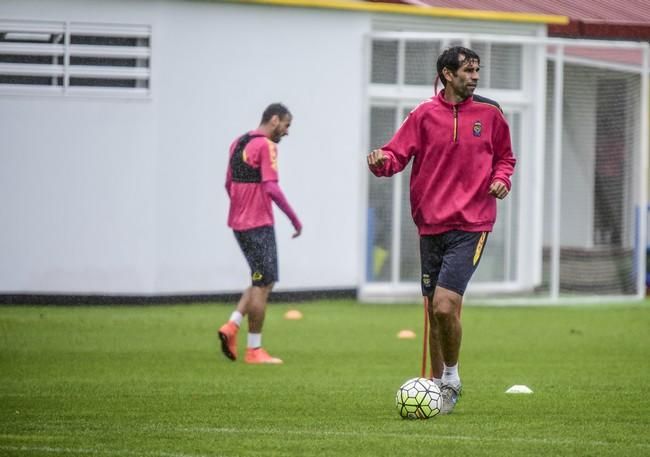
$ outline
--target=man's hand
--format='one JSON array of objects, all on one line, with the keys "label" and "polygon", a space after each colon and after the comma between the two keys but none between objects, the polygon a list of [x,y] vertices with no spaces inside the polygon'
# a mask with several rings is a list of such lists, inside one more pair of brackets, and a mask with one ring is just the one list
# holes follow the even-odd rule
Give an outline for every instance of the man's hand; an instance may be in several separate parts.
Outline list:
[{"label": "man's hand", "polygon": [[294,227],[294,232],[292,236],[292,238],[296,238],[300,236],[302,232],[302,225],[298,219],[296,218],[292,223]]},{"label": "man's hand", "polygon": [[367,162],[369,167],[374,168],[381,168],[387,159],[382,150],[380,149],[374,149],[367,157]]},{"label": "man's hand", "polygon": [[489,194],[494,196],[499,199],[503,199],[507,196],[509,192],[506,186],[503,182],[499,180],[494,180],[490,186],[489,190]]}]

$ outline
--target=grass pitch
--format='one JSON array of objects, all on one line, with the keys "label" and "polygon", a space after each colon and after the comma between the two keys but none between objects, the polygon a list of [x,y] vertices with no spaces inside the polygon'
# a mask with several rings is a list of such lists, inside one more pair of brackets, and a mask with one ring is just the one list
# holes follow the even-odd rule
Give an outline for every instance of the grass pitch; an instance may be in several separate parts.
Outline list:
[{"label": "grass pitch", "polygon": [[[349,301],[269,305],[263,345],[286,362],[281,366],[248,366],[221,356],[215,331],[231,312],[232,306],[202,304],[152,307],[0,307],[0,456],[142,456],[146,457],[251,456],[650,456],[650,304],[535,308],[503,308],[465,307],[463,318],[464,336],[460,370],[465,392],[453,414],[424,421],[407,421],[399,418],[393,400],[400,383],[420,373],[422,311],[419,305],[362,305]],[[525,384],[534,390],[533,395],[508,395],[503,392],[513,384]],[[288,321],[281,318],[288,308],[298,308],[305,314],[302,321]],[[397,340],[397,331],[408,328],[417,331],[416,340]],[[240,355],[245,345],[245,331],[240,334]]]}]

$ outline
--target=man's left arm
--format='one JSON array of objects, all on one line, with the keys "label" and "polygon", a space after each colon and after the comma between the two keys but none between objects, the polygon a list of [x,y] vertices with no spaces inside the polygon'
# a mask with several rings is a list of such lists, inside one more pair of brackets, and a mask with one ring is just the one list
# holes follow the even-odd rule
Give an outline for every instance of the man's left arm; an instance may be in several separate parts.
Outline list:
[{"label": "man's left arm", "polygon": [[294,227],[295,231],[292,237],[296,238],[302,233],[302,225],[295,212],[288,202],[278,183],[277,147],[272,141],[266,140],[260,151],[260,164],[262,183],[262,188],[264,191],[288,217]]},{"label": "man's left arm", "polygon": [[490,186],[489,193],[497,198],[502,199],[506,197],[511,188],[511,182],[510,178],[513,174],[516,163],[516,159],[513,154],[509,129],[505,119],[502,115],[497,118],[493,140],[493,147],[494,153],[492,178]]},{"label": "man's left arm", "polygon": [[302,231],[302,225],[294,210],[288,202],[284,194],[276,181],[263,181],[262,186],[264,191],[276,204],[285,214],[289,219],[294,227],[295,231],[292,237],[294,238],[300,235]]}]

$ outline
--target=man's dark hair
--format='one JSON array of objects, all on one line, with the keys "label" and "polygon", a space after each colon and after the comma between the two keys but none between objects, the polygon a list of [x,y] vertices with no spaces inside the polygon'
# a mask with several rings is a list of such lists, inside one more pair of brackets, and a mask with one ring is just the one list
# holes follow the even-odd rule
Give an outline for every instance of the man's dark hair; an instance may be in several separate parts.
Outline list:
[{"label": "man's dark hair", "polygon": [[262,116],[261,123],[264,124],[268,123],[274,115],[278,115],[281,120],[287,115],[291,116],[291,114],[287,107],[280,103],[273,103],[267,107],[264,111]]},{"label": "man's dark hair", "polygon": [[[443,73],[443,69],[447,68],[455,74],[464,62],[474,60],[480,64],[480,58],[477,53],[468,48],[459,46],[455,46],[446,49],[439,57],[437,61],[437,70],[438,76],[444,87],[447,81],[446,80]],[[465,57],[461,60],[461,56]]]}]

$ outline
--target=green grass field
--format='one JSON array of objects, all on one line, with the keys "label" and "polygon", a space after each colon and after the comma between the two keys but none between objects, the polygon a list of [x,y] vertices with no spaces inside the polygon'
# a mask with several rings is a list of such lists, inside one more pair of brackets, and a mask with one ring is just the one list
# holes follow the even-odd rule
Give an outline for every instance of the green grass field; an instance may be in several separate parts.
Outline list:
[{"label": "green grass field", "polygon": [[[401,382],[420,373],[422,311],[418,305],[363,305],[349,301],[270,305],[263,342],[270,352],[286,360],[283,366],[251,366],[226,360],[218,350],[216,330],[233,308],[215,304],[131,307],[0,307],[0,456],[148,456],[152,457],[253,456],[650,456],[650,304],[600,306],[508,308],[466,307],[463,314],[464,334],[460,373],[464,383],[464,396],[453,414],[424,421],[409,421],[399,418],[393,401]],[[526,384],[535,391],[531,396],[503,393],[512,384]],[[282,314],[292,307],[304,312],[302,321],[285,321]],[[397,340],[396,333],[405,327],[417,331],[417,340]],[[245,347],[245,332],[241,332],[240,351]]]}]

